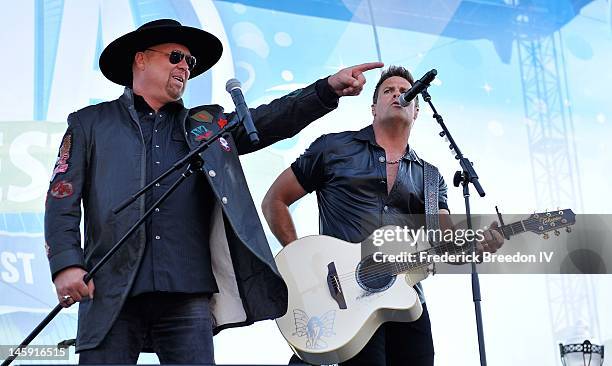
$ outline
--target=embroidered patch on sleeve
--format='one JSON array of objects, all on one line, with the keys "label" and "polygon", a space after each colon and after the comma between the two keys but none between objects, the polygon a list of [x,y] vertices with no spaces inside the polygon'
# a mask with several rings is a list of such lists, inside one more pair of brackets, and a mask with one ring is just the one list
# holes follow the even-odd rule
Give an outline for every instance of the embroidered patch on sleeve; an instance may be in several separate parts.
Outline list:
[{"label": "embroidered patch on sleeve", "polygon": [[57,182],[51,187],[50,191],[50,195],[55,198],[58,199],[62,199],[71,196],[73,193],[73,187],[72,183],[62,180]]},{"label": "embroidered patch on sleeve", "polygon": [[202,135],[197,136],[196,139],[198,141],[209,139],[211,135],[212,137],[213,132],[212,131],[208,131]]},{"label": "embroidered patch on sleeve", "polygon": [[71,148],[72,144],[72,132],[68,131],[64,136],[59,151],[57,160],[52,174],[51,181],[53,181],[58,174],[64,173],[68,171],[69,165],[68,161],[70,157]]},{"label": "embroidered patch on sleeve", "polygon": [[227,124],[228,123],[226,119],[220,118],[217,123],[221,129],[222,128],[225,127]]},{"label": "embroidered patch on sleeve", "polygon": [[190,116],[192,118],[200,122],[211,123],[213,119],[212,115],[211,114],[204,110],[201,111],[196,113]]}]

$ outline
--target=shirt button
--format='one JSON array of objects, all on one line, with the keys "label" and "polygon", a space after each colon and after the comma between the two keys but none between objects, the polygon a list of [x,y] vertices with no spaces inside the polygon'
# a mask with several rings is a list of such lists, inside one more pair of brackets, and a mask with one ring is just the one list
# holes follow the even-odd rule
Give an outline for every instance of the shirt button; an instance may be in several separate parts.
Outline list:
[{"label": "shirt button", "polygon": [[149,115],[153,115],[153,112],[149,112]]},{"label": "shirt button", "polygon": [[155,145],[155,148],[159,148],[159,145]]},{"label": "shirt button", "polygon": [[157,133],[159,131],[156,129],[154,129],[154,132]]},{"label": "shirt button", "polygon": [[384,163],[385,161],[385,157],[383,156],[381,156],[378,158],[379,162]]},{"label": "shirt button", "polygon": [[161,210],[159,208],[155,208],[155,212],[159,212]]},{"label": "shirt button", "polygon": [[160,183],[156,183],[155,185],[156,187],[160,187]]},{"label": "shirt button", "polygon": [[155,237],[156,240],[160,240],[162,238],[158,235],[156,236]]},{"label": "shirt button", "polygon": [[380,183],[382,184],[386,184],[386,181],[385,180],[381,180]]},{"label": "shirt button", "polygon": [[383,208],[386,213],[389,209],[387,205],[386,204]]},{"label": "shirt button", "polygon": [[223,204],[227,204],[228,200],[227,197],[223,196],[221,200]]},{"label": "shirt button", "polygon": [[154,163],[159,165],[160,163],[160,161],[157,161]]},{"label": "shirt button", "polygon": [[210,170],[208,173],[210,177],[214,177],[216,176],[216,172],[214,170]]},{"label": "shirt button", "polygon": [[164,116],[161,114],[159,114],[159,117],[162,118]]}]

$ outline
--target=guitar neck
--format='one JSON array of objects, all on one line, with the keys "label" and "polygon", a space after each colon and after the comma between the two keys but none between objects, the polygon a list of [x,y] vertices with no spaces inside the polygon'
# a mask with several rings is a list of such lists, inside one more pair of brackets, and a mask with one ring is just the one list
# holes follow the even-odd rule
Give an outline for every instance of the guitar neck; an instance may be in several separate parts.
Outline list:
[{"label": "guitar neck", "polygon": [[[426,250],[415,253],[417,259],[420,259],[420,253],[437,255],[450,254],[459,254],[471,252],[469,245],[458,245],[453,242],[442,242]],[[507,238],[528,231],[524,224],[524,220],[513,222],[514,223],[491,229],[497,231],[503,236]],[[394,263],[392,271],[395,275],[416,269],[431,265],[431,261],[420,261],[407,262],[400,262]]]},{"label": "guitar neck", "polygon": [[521,221],[517,221],[510,224],[495,228],[493,229],[501,233],[503,237],[508,238],[514,235],[522,233],[528,231],[525,226],[525,220],[519,220]]},{"label": "guitar neck", "polygon": [[[543,235],[543,239],[548,239],[548,232],[554,231],[555,235],[560,235],[559,229],[564,228],[568,233],[571,232],[570,226],[576,223],[576,216],[571,209],[559,209],[555,211],[536,213],[532,214],[529,218],[491,229],[499,232],[506,240],[512,236],[526,232],[531,232],[539,235]],[[452,255],[470,254],[474,250],[467,241],[467,238],[463,238],[466,245],[460,245],[458,236],[454,241],[443,241],[441,238],[436,240],[432,247],[426,250],[412,253],[407,253],[409,256],[408,260],[392,263],[391,268],[387,267],[385,269],[386,273],[397,274],[429,266],[433,262],[433,258],[447,254]]]}]

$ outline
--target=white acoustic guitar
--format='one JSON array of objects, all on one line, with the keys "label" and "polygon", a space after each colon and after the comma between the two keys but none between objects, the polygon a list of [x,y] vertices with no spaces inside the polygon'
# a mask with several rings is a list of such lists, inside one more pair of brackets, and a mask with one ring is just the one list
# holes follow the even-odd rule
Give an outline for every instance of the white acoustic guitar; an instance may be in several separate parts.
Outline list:
[{"label": "white acoustic guitar", "polygon": [[[361,245],[347,242],[328,236],[319,235],[305,237],[295,241],[280,251],[274,258],[279,270],[288,287],[288,310],[284,316],[276,319],[279,329],[293,350],[303,361],[313,364],[331,364],[345,361],[356,355],[365,345],[380,325],[388,321],[410,322],[418,319],[422,312],[422,306],[413,286],[428,276],[431,263],[380,263],[371,255],[362,258]],[[558,235],[558,229],[565,227],[568,232],[575,221],[575,214],[570,210],[533,214],[527,219],[497,228],[507,237],[528,231],[548,236],[547,232],[554,231]],[[457,245],[444,244],[431,248],[429,243],[418,242],[413,246],[407,246],[406,251],[413,253],[424,251],[434,254],[456,252]]]}]

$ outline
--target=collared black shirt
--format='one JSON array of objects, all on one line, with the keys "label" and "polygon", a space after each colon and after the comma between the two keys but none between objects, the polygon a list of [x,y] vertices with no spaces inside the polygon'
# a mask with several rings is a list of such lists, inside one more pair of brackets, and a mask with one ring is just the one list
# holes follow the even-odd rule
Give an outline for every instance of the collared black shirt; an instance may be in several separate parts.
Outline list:
[{"label": "collared black shirt", "polygon": [[[421,226],[424,222],[425,205],[424,200],[423,162],[411,148],[407,146],[408,153],[400,160],[397,177],[389,194],[387,188],[385,150],[376,143],[372,124],[359,131],[351,131],[321,136],[290,166],[298,181],[307,192],[316,191],[318,202],[321,234],[328,235],[350,242],[361,242],[378,228],[388,225],[400,225]],[[439,208],[448,209],[447,200],[447,187],[441,175],[439,181]]]},{"label": "collared black shirt", "polygon": [[[424,163],[408,145],[407,152],[401,160],[394,184],[389,194],[387,188],[386,162],[384,149],[376,143],[372,124],[359,131],[350,131],[320,136],[291,166],[292,170],[301,186],[308,192],[316,191],[319,211],[319,234],[335,237],[342,240],[355,243],[364,241],[374,230],[387,225],[407,226],[416,229],[425,225],[424,179]],[[447,198],[447,187],[441,175],[438,184],[439,190],[438,205],[439,209],[448,209]],[[415,287],[421,303],[426,303],[422,287],[419,282]]]},{"label": "collared black shirt", "polygon": [[[212,270],[209,238],[211,216],[215,198],[209,183],[203,175],[196,173],[185,180],[181,185],[146,222],[146,238],[145,253],[130,294],[134,296],[142,293],[158,291],[188,293],[213,293],[219,291]],[[181,102],[168,103],[156,113],[141,96],[134,94],[134,105],[137,112],[145,145],[147,183],[161,174],[177,160],[189,151],[181,125],[182,121],[178,121],[177,114],[183,106]],[[315,87],[317,94],[323,103],[331,108],[337,105],[338,97],[329,86],[327,79],[322,79],[317,82]],[[178,177],[182,171],[178,171],[168,177],[146,194],[146,208],[148,209]]]},{"label": "collared black shirt", "polygon": [[[217,288],[210,261],[209,234],[210,215],[214,200],[213,193],[206,179],[198,173],[187,178],[148,219],[145,223],[146,237],[145,253],[131,292],[132,296],[153,291],[192,293],[209,293],[216,292]],[[189,151],[177,114],[183,106],[180,102],[168,103],[156,113],[141,96],[134,95],[134,104],[138,115],[145,146],[147,183],[159,176],[177,160]],[[166,178],[145,194],[147,211],[153,204],[179,176],[182,171],[178,171]]]}]

